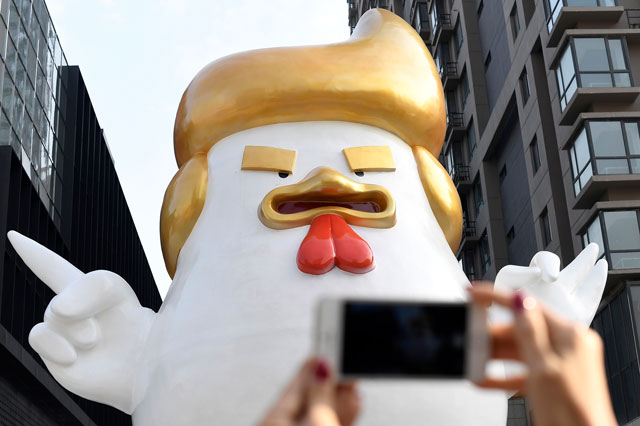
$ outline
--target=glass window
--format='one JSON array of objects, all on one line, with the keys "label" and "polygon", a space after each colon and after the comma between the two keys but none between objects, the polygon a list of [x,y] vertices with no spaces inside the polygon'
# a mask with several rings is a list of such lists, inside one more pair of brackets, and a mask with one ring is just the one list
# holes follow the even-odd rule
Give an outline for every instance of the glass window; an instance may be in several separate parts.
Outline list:
[{"label": "glass window", "polygon": [[611,58],[612,66],[613,70],[626,70],[627,68],[623,51],[622,42],[620,39],[609,39],[608,41]]},{"label": "glass window", "polygon": [[546,19],[547,17],[547,27],[549,34],[553,27],[553,26],[557,19],[558,15],[559,15],[563,5],[561,0],[544,0],[543,3]]},{"label": "glass window", "polygon": [[475,271],[474,252],[471,250],[465,250],[461,252],[461,257],[459,262],[465,274],[469,280],[473,280],[477,278]]},{"label": "glass window", "polygon": [[528,76],[526,68],[522,70],[522,72],[519,80],[522,98],[522,102],[524,106],[527,102],[530,97],[530,90]]},{"label": "glass window", "polygon": [[419,32],[424,29],[429,29],[429,16],[427,7],[427,3],[418,3],[418,6],[416,10],[416,21],[418,33]]},{"label": "glass window", "polygon": [[[572,38],[563,53],[556,71],[560,96],[561,111],[565,108],[576,88],[574,80],[577,68],[579,76],[579,87],[628,87],[632,85],[631,76],[627,63],[623,39],[592,38]],[[572,49],[575,53],[575,66],[574,66]]]},{"label": "glass window", "polygon": [[594,121],[589,123],[591,132],[591,136],[593,141],[594,153],[596,157],[605,156],[625,156],[625,151],[621,123],[618,121]]},{"label": "glass window", "polygon": [[516,39],[518,35],[520,30],[520,26],[519,19],[517,11],[517,4],[514,4],[514,5],[510,14],[510,20],[512,31],[514,41]]},{"label": "glass window", "polygon": [[466,104],[470,90],[468,78],[467,74],[465,69],[462,74],[461,79],[462,87],[461,85],[462,95],[462,101],[463,109]]},{"label": "glass window", "polygon": [[608,246],[610,253],[612,269],[621,269],[640,268],[640,228],[638,222],[638,213],[634,210],[632,211],[607,211],[603,213]]},{"label": "glass window", "polygon": [[478,216],[484,204],[484,201],[482,191],[482,187],[481,185],[479,175],[475,180],[473,186],[474,197],[475,205],[475,209],[476,217]]},{"label": "glass window", "polygon": [[540,166],[540,160],[538,146],[536,137],[534,137],[534,138],[530,145],[530,149],[534,174],[539,170]]},{"label": "glass window", "polygon": [[479,246],[480,248],[480,253],[481,267],[483,276],[488,270],[491,265],[491,260],[487,232],[485,231],[481,237]]},{"label": "glass window", "polygon": [[592,7],[615,6],[616,4],[615,0],[564,0],[564,5],[562,0],[544,0],[543,3],[545,15],[547,22],[547,28],[549,33],[550,33],[558,17],[563,6],[576,7]]},{"label": "glass window", "polygon": [[605,40],[602,38],[576,38],[574,41],[576,52],[578,67],[580,71],[609,71],[609,65],[605,45]]},{"label": "glass window", "polygon": [[462,26],[459,21],[456,25],[455,31],[456,51],[456,56],[459,56],[459,54],[462,44],[464,40]]},{"label": "glass window", "polygon": [[436,7],[435,2],[434,2],[429,13],[429,18],[431,26],[432,32],[432,33],[435,32],[438,24],[438,13]]},{"label": "glass window", "polygon": [[476,138],[472,121],[467,132],[467,139],[469,151],[469,156],[472,157],[475,151],[476,147]]},{"label": "glass window", "polygon": [[593,174],[593,172],[587,139],[587,134],[586,129],[583,129],[576,139],[570,150],[570,156],[572,167],[574,186],[574,192],[576,196],[586,184]]},{"label": "glass window", "polygon": [[551,228],[550,225],[547,208],[545,208],[542,212],[540,216],[540,224],[542,233],[543,241],[543,248],[545,248],[549,245],[552,240]]},{"label": "glass window", "polygon": [[[579,193],[593,174],[617,174],[640,173],[640,139],[638,122],[604,121],[587,120],[583,129],[570,149],[570,161],[571,159],[575,195]],[[595,165],[592,163],[595,158]]]},{"label": "glass window", "polygon": [[590,243],[596,243],[599,248],[599,258],[603,257],[605,248],[603,238],[600,220],[599,216],[597,216],[589,226],[586,233],[583,236],[583,242],[585,247]]},{"label": "glass window", "polygon": [[558,86],[561,108],[562,111],[566,106],[573,95],[577,87],[577,85],[573,63],[573,58],[570,47],[568,45],[563,53],[558,66],[556,69],[556,78]]},{"label": "glass window", "polygon": [[0,145],[10,145],[10,136],[11,128],[8,120],[4,112],[0,110]]}]

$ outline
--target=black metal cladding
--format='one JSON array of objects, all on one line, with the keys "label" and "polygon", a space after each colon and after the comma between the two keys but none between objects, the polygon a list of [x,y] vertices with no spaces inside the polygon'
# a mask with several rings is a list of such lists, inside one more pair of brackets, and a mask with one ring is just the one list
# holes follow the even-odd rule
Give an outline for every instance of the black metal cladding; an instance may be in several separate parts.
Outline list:
[{"label": "black metal cladding", "polygon": [[[60,230],[55,226],[11,146],[0,146],[0,251],[2,258],[0,269],[0,358],[3,366],[0,371],[0,399],[13,405],[5,410],[0,403],[0,424],[68,424],[131,425],[130,417],[113,408],[82,399],[65,391],[53,382],[42,361],[28,344],[28,333],[36,323],[41,322],[46,308],[54,293],[38,280],[18,257],[6,238],[7,230],[15,230],[39,242],[64,257],[84,272],[100,269],[110,270],[120,275],[132,286],[142,305],[157,311],[162,303],[121,187],[102,131],[98,122],[78,67],[61,67],[61,74],[66,81],[69,94],[67,105],[67,125],[64,141],[65,171],[63,179],[63,209]],[[16,394],[14,399],[2,398],[3,389]],[[4,368],[9,361],[14,367],[9,370]],[[30,401],[37,409],[21,402]]]}]

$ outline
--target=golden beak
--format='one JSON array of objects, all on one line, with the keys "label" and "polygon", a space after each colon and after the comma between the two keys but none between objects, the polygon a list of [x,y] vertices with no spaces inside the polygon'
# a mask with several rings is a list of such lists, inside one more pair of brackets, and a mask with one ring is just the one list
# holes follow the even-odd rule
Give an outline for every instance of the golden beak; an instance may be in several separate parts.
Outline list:
[{"label": "golden beak", "polygon": [[275,229],[287,229],[311,224],[314,218],[324,214],[335,214],[344,218],[347,223],[358,226],[378,228],[389,228],[395,225],[396,221],[394,200],[388,190],[381,186],[370,184],[359,183],[351,180],[333,169],[325,167],[320,167],[311,171],[303,180],[296,184],[280,187],[269,192],[262,201],[259,208],[259,218],[265,226]]}]

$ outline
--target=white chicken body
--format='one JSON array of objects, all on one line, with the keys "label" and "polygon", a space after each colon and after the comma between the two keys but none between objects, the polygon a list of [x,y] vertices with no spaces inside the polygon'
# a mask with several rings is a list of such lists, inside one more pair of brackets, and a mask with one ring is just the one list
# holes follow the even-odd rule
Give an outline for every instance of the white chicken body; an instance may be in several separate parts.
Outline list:
[{"label": "white chicken body", "polygon": [[[436,220],[422,187],[411,148],[395,135],[375,127],[345,122],[304,122],[271,125],[237,133],[217,143],[208,153],[209,174],[205,206],[196,225],[181,252],[174,281],[153,326],[147,345],[145,365],[136,386],[134,399],[141,401],[133,415],[137,426],[190,424],[245,425],[255,423],[299,364],[312,351],[312,331],[315,302],[323,296],[384,296],[436,301],[464,301],[467,281]],[[307,173],[320,166],[332,168],[353,180],[382,186],[389,190],[397,205],[397,224],[390,229],[353,228],[372,248],[377,268],[365,274],[353,274],[337,269],[323,275],[303,274],[296,266],[297,249],[310,228],[306,226],[285,230],[273,230],[260,223],[257,212],[260,202],[271,189],[300,181]],[[362,383],[363,409],[360,425],[460,424],[494,425],[506,422],[506,399],[504,393],[477,389],[465,381],[427,381],[408,383],[382,381]],[[258,145],[297,151],[296,171],[285,179],[273,172],[240,170],[244,147]],[[371,172],[359,177],[350,171],[341,150],[361,146],[390,146],[396,166],[395,172]]]}]

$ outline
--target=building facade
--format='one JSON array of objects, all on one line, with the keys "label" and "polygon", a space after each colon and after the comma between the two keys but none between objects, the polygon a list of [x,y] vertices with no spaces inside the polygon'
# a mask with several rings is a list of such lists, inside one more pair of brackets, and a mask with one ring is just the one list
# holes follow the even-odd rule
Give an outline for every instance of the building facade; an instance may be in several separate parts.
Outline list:
[{"label": "building facade", "polygon": [[[604,296],[593,325],[605,340],[607,373],[616,416],[621,424],[640,424],[640,372],[637,355],[640,326],[640,254],[640,14],[638,0],[349,0],[349,24],[352,30],[363,12],[378,6],[392,11],[412,25],[424,40],[441,75],[447,106],[447,131],[440,159],[458,188],[464,210],[464,230],[458,258],[469,279],[492,280],[506,264],[528,265],[533,255],[540,250],[555,252],[565,266],[591,241],[598,243],[610,269]],[[528,425],[528,414],[521,400],[510,403],[509,425]]]},{"label": "building facade", "polygon": [[110,270],[120,275],[131,284],[142,305],[157,310],[161,300],[118,179],[104,134],[100,126],[78,67],[68,66],[44,0],[0,0],[0,180],[0,366],[0,425],[131,425],[130,417],[113,408],[85,400],[64,390],[49,374],[40,358],[28,345],[28,335],[31,328],[43,319],[45,309],[54,294],[25,266],[6,238],[7,230],[15,230],[43,244],[86,272],[98,269]]}]

